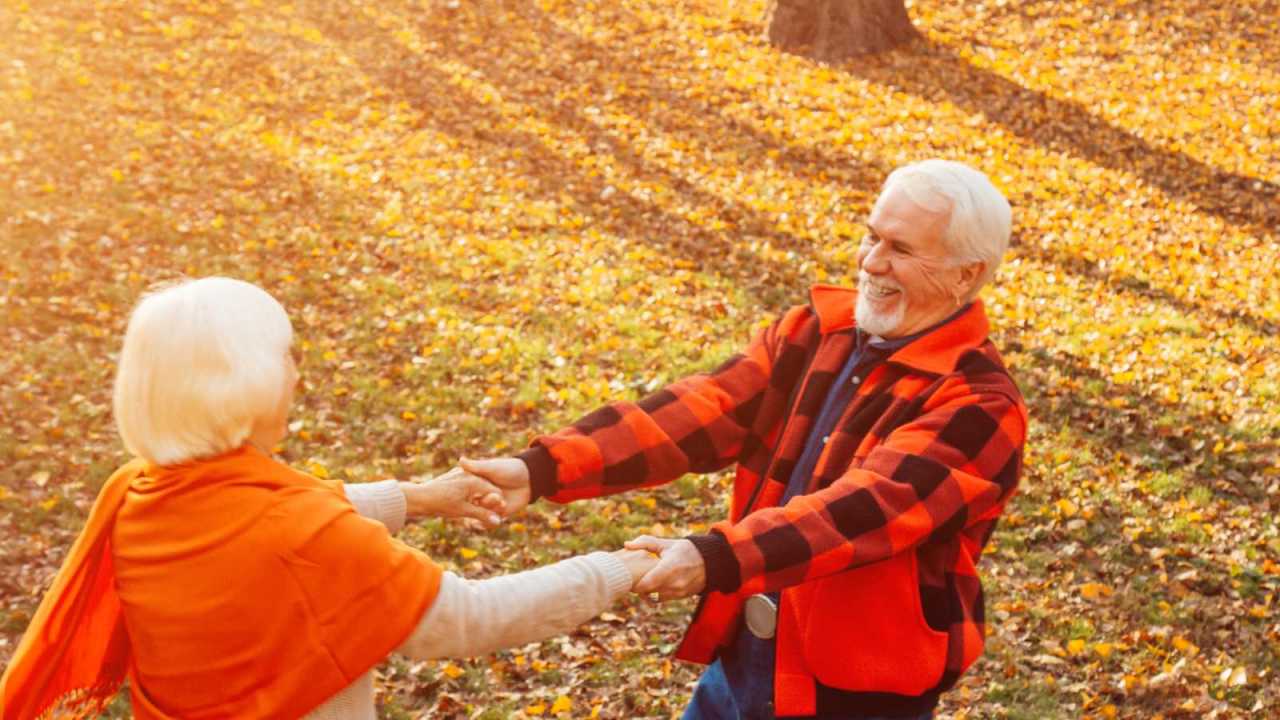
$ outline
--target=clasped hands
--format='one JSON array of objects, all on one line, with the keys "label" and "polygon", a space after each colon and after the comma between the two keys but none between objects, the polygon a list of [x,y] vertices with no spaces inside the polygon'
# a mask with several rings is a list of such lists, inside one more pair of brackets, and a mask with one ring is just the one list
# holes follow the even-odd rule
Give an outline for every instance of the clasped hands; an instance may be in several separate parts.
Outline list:
[{"label": "clasped hands", "polygon": [[[490,529],[529,504],[532,495],[527,465],[517,457],[476,460],[462,458],[460,466],[430,480],[399,483],[405,495],[408,517],[470,518]],[[628,542],[616,554],[624,563],[633,576],[633,591],[640,594],[656,594],[663,602],[701,593],[705,586],[705,565],[701,555],[691,541],[642,535]]]}]

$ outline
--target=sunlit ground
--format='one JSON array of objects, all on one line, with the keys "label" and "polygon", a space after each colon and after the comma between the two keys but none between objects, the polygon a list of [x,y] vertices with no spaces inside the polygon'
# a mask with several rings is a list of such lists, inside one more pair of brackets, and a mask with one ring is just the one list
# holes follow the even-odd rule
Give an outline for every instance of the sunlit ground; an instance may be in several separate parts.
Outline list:
[{"label": "sunlit ground", "polygon": [[[684,373],[716,365],[779,309],[805,300],[810,281],[847,282],[861,222],[885,174],[899,164],[938,155],[982,167],[1014,203],[1016,244],[987,297],[997,339],[1031,404],[1033,424],[1024,483],[984,562],[991,627],[987,655],[946,699],[943,718],[1263,717],[1280,710],[1277,504],[1280,500],[1280,243],[1280,4],[1176,1],[913,3],[911,10],[926,39],[892,54],[828,67],[776,51],[761,39],[764,2],[319,2],[23,2],[0,1],[0,303],[5,349],[0,355],[0,659],[8,657],[107,473],[125,459],[109,419],[114,354],[131,304],[151,284],[183,275],[229,274],[262,284],[289,308],[305,355],[303,392],[285,457],[315,473],[356,480],[442,471],[460,455],[512,451],[612,397],[632,398]],[[667,659],[692,606],[633,602],[571,637],[471,661],[386,664],[379,684],[384,717],[538,716],[671,717],[682,707],[697,670]],[[620,544],[639,532],[683,533],[722,516],[726,481],[687,478],[657,493],[534,510],[490,537],[432,522],[405,537],[473,577]]]}]

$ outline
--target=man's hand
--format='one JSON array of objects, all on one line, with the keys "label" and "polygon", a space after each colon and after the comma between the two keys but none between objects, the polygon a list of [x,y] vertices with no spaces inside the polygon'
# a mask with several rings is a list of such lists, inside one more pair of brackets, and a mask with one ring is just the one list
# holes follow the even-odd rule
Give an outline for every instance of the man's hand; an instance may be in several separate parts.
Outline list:
[{"label": "man's hand", "polygon": [[442,475],[424,482],[400,482],[399,485],[406,498],[406,514],[410,520],[432,517],[447,518],[470,518],[478,521],[487,528],[491,529],[501,523],[501,514],[505,509],[501,490],[484,479],[455,468]]},{"label": "man's hand", "polygon": [[527,506],[530,502],[531,494],[530,478],[528,468],[522,460],[512,457],[480,460],[460,458],[460,467],[467,472],[484,479],[491,483],[500,490],[505,506],[504,517],[508,517]]},{"label": "man's hand", "polygon": [[706,582],[705,564],[701,554],[690,540],[684,539],[657,538],[643,534],[623,546],[629,550],[646,550],[658,554],[660,559],[656,566],[645,575],[632,590],[639,594],[658,593],[661,600],[672,600],[696,594],[704,589]]}]

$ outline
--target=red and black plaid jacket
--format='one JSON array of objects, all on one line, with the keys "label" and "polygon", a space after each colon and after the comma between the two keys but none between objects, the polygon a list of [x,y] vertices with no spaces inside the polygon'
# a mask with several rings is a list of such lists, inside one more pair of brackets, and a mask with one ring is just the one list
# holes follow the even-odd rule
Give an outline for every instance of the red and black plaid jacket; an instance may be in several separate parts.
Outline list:
[{"label": "red and black plaid jacket", "polygon": [[813,287],[811,305],[795,308],[758,334],[746,350],[712,372],[685,378],[642,400],[609,404],[554,435],[540,437],[521,456],[530,467],[535,495],[563,502],[665,483],[689,472],[710,472],[738,463],[730,518],[694,540],[707,562],[708,590],[676,655],[705,663],[732,640],[746,596],[781,589],[775,677],[775,708],[779,717],[824,714],[908,714],[928,711],[981,652],[984,635],[983,595],[975,564],[1020,476],[1027,421],[1024,401],[988,337],[988,324],[980,300],[954,320],[899,349],[865,378],[823,449],[805,493],[777,506],[831,385],[854,348],[854,290],[822,285]]}]

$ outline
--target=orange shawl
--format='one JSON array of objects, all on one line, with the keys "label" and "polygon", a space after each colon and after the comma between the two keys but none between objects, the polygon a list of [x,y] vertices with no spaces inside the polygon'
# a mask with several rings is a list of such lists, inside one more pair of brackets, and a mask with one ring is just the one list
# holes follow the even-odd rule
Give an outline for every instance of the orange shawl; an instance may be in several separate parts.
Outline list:
[{"label": "orange shawl", "polygon": [[358,516],[339,487],[295,471],[247,445],[226,455],[176,466],[155,467],[136,460],[119,469],[104,486],[81,533],[32,620],[0,684],[2,720],[26,720],[39,717],[92,717],[108,703],[128,674],[135,718],[296,718],[309,712],[367,672],[406,639],[435,599],[442,571],[424,555],[389,537],[383,525]]}]

